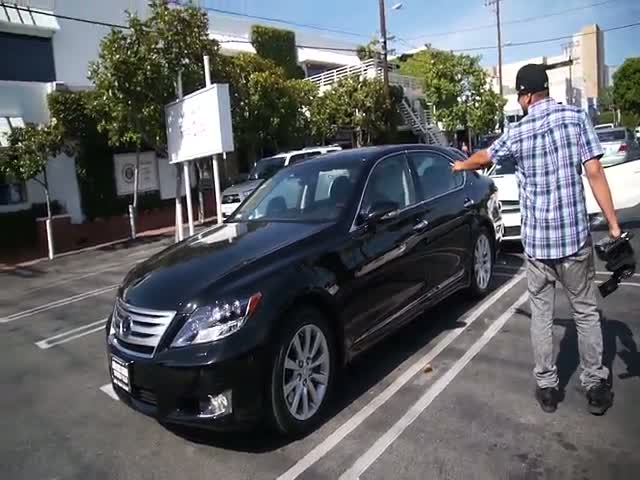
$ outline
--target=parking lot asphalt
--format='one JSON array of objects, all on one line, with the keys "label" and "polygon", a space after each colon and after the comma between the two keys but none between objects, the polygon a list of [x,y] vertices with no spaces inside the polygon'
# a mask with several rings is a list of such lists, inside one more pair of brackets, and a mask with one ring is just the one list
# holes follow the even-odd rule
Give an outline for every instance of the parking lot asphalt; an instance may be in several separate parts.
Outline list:
[{"label": "parking lot asphalt", "polygon": [[[579,391],[577,339],[567,299],[559,292],[554,326],[559,372],[567,393],[556,414],[544,414],[533,398],[534,387],[528,329],[528,307],[522,255],[517,248],[506,248],[498,259],[492,294],[477,302],[458,294],[437,306],[354,362],[344,373],[327,421],[307,437],[296,440],[283,439],[267,432],[220,434],[168,429],[113,399],[110,394],[103,330],[104,322],[112,307],[116,286],[133,264],[172,243],[170,238],[131,246],[116,246],[78,254],[0,274],[0,473],[2,479],[169,479],[178,478],[277,479],[329,479],[448,478],[475,479],[520,478],[635,479],[640,468],[640,354],[637,347],[640,336],[640,275],[628,279],[618,292],[601,301],[606,362],[612,369],[616,396],[613,408],[603,417],[589,416],[583,392]],[[640,253],[640,230],[635,230],[634,248]],[[609,277],[599,272],[598,282]]]}]

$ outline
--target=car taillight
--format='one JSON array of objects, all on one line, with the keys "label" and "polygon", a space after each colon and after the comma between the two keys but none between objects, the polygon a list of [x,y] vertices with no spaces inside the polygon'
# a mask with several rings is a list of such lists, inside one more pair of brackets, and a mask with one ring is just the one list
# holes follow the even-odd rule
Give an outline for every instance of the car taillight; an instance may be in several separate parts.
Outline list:
[{"label": "car taillight", "polygon": [[618,152],[626,152],[628,147],[627,144],[623,143],[622,143],[619,148]]}]

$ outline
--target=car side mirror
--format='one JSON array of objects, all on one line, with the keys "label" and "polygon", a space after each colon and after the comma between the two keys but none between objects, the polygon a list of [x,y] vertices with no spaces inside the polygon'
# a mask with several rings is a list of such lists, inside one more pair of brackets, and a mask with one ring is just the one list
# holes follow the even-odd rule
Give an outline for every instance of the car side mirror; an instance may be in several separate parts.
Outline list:
[{"label": "car side mirror", "polygon": [[396,202],[385,201],[376,203],[362,215],[363,223],[369,226],[375,226],[391,216],[390,214],[398,211],[400,207]]}]

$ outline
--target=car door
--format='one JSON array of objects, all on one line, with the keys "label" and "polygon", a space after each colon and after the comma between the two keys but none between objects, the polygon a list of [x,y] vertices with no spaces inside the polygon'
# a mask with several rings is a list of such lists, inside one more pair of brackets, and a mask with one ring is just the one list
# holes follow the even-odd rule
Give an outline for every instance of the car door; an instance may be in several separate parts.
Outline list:
[{"label": "car door", "polygon": [[408,152],[409,162],[415,176],[419,198],[421,200],[420,213],[425,225],[420,244],[419,254],[420,262],[423,266],[427,291],[432,293],[447,286],[463,277],[465,265],[468,264],[471,245],[471,216],[473,208],[473,200],[466,195],[465,188],[466,172],[455,173],[451,172],[451,160],[446,156],[434,150]]},{"label": "car door", "polygon": [[405,156],[401,153],[383,159],[374,167],[368,179],[361,199],[358,217],[361,219],[378,204],[385,202],[396,202],[398,209],[373,227],[365,224],[360,220],[355,220],[351,233],[352,238],[349,256],[353,260],[351,273],[353,281],[345,303],[346,333],[348,342],[364,348],[394,326],[395,321],[417,301],[424,291],[424,275],[416,257],[418,236],[416,227],[421,218],[416,199],[415,183]]}]

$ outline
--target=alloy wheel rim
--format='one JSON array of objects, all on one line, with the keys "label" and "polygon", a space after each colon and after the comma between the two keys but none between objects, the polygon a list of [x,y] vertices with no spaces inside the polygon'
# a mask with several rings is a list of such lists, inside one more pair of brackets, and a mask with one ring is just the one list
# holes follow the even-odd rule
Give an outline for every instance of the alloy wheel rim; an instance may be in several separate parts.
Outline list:
[{"label": "alloy wheel rim", "polygon": [[321,329],[314,325],[305,325],[299,329],[293,337],[288,347],[284,362],[283,379],[282,384],[285,402],[289,413],[298,420],[302,421],[307,420],[315,415],[319,409],[326,395],[330,372],[330,354],[327,341]]},{"label": "alloy wheel rim", "polygon": [[481,289],[487,288],[491,277],[491,272],[492,264],[490,244],[488,238],[484,235],[480,235],[476,242],[474,254],[475,262],[474,269],[477,286]]}]

